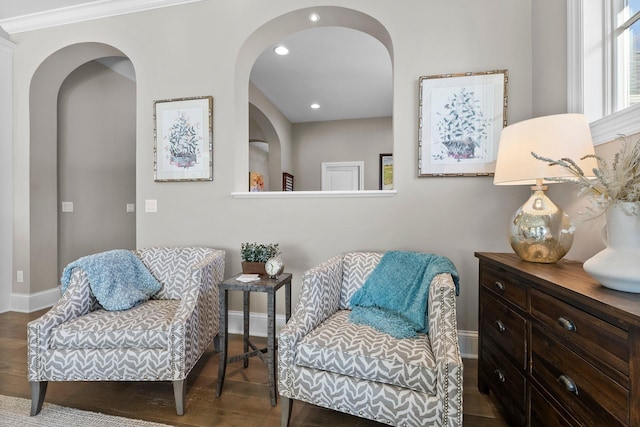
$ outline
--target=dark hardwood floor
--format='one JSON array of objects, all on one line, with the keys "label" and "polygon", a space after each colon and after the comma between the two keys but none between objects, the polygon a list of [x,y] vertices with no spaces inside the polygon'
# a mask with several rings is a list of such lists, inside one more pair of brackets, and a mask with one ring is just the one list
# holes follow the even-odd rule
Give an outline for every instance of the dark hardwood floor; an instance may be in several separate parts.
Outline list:
[{"label": "dark hardwood floor", "polygon": [[[242,362],[228,364],[222,396],[216,399],[215,394],[219,356],[210,347],[188,377],[186,410],[184,416],[176,416],[172,386],[170,382],[50,382],[44,402],[86,410],[180,426],[280,426],[280,406],[271,407],[269,400],[267,371],[260,359],[252,358],[247,369],[242,369]],[[0,314],[0,394],[30,398],[30,392],[26,374],[26,323],[42,314],[44,310],[29,314],[11,312]],[[467,358],[464,362],[464,427],[496,426],[502,427],[506,425],[490,398],[477,391],[477,360]],[[381,426],[378,423],[307,404],[294,402],[291,426]],[[230,336],[229,353],[234,354],[241,352],[242,345],[240,336]]]}]

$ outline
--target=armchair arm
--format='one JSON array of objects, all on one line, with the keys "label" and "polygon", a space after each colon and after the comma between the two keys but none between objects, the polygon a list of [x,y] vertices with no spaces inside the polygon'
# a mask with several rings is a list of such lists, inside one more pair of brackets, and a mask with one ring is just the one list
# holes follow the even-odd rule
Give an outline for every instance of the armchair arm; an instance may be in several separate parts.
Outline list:
[{"label": "armchair arm", "polygon": [[55,327],[72,319],[82,316],[95,309],[97,302],[91,291],[88,278],[84,270],[76,267],[73,271],[66,291],[48,312],[27,324],[28,354],[28,381],[40,381],[40,354],[47,350],[49,340]]},{"label": "armchair arm", "polygon": [[212,341],[214,336],[218,333],[219,323],[218,284],[223,280],[225,261],[225,252],[221,250],[214,250],[200,261],[188,267],[189,271],[182,298],[171,326],[171,341],[172,364],[175,379],[185,378],[202,354]]},{"label": "armchair arm", "polygon": [[437,366],[437,394],[441,401],[441,425],[445,427],[462,426],[463,402],[463,365],[459,345],[457,330],[455,291],[455,287],[452,277],[448,274],[440,274],[435,277],[430,285],[429,300],[429,335]]},{"label": "armchair arm", "polygon": [[280,394],[291,397],[290,370],[293,365],[293,359],[297,342],[338,310],[342,284],[343,268],[343,255],[338,255],[318,266],[306,271],[303,277],[303,284],[299,301],[292,316],[284,327],[280,331],[278,339],[278,352],[279,386]]}]

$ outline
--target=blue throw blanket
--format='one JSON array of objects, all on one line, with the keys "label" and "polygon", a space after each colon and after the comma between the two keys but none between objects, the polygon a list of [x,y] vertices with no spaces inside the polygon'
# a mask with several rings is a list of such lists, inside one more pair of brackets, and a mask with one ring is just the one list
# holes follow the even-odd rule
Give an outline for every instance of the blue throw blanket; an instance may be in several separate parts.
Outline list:
[{"label": "blue throw blanket", "polygon": [[428,300],[430,283],[437,274],[448,273],[452,275],[456,288],[456,294],[459,294],[459,277],[455,265],[447,258],[439,255],[397,251],[385,253],[362,287],[353,295],[350,301],[353,309],[350,318],[353,323],[367,324],[378,330],[389,334],[397,338],[408,338],[417,336],[417,332],[428,333]]},{"label": "blue throw blanket", "polygon": [[129,309],[147,300],[154,294],[160,290],[162,286],[149,271],[134,253],[128,250],[113,250],[80,258],[66,266],[61,277],[62,293],[66,291],[73,269],[79,267],[85,271],[88,277],[92,291],[99,303],[107,310],[115,311]]}]

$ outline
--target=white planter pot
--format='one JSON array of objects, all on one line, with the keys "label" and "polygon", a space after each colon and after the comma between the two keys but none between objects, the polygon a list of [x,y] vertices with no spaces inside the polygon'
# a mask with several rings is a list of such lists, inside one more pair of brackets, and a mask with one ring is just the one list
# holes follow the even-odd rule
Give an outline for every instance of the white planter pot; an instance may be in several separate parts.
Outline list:
[{"label": "white planter pot", "polygon": [[619,202],[612,206],[606,213],[606,232],[602,239],[608,247],[583,263],[584,270],[606,287],[620,291],[640,293],[640,213],[636,204],[625,202]]}]

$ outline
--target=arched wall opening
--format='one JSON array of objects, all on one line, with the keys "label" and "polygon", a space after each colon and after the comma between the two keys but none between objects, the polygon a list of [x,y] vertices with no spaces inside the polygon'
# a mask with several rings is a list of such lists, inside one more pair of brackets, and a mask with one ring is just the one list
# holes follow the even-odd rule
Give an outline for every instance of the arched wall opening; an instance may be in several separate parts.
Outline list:
[{"label": "arched wall opening", "polygon": [[[285,14],[266,23],[249,36],[239,51],[236,63],[236,120],[235,125],[239,141],[246,141],[248,137],[248,117],[247,102],[250,98],[250,74],[254,63],[261,53],[272,44],[290,34],[310,28],[320,26],[339,26],[361,31],[370,35],[380,41],[388,51],[393,68],[393,49],[390,34],[380,22],[371,16],[355,10],[336,6],[321,6],[301,9]],[[246,191],[246,184],[248,173],[248,148],[246,144],[236,144],[234,155],[234,190],[241,192]],[[291,156],[287,157],[287,153],[291,153],[290,139],[281,138],[283,172],[291,169]],[[322,17],[318,22],[310,22],[309,17],[314,12]]]},{"label": "arched wall opening", "polygon": [[[282,171],[282,153],[280,139],[273,125],[265,113],[255,105],[251,103],[249,105],[249,116],[250,120],[259,130],[261,139],[267,144],[268,148],[267,168],[268,174],[268,187],[264,190],[271,191],[277,191],[281,190]],[[250,132],[249,142],[258,139],[253,137]]]},{"label": "arched wall opening", "polygon": [[31,81],[29,92],[29,153],[29,261],[28,281],[31,293],[50,289],[59,285],[59,269],[58,230],[60,206],[58,182],[58,140],[59,136],[58,119],[58,103],[60,90],[65,80],[75,70],[82,65],[94,60],[107,57],[127,57],[124,53],[112,46],[100,43],[79,43],[58,50],[45,59],[35,72]]}]

